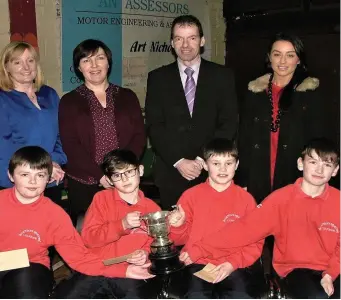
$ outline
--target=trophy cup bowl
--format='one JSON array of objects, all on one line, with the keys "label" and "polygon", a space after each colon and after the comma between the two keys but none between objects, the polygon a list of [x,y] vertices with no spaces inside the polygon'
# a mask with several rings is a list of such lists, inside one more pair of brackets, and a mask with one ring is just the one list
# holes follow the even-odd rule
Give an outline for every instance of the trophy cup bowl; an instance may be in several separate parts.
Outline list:
[{"label": "trophy cup bowl", "polygon": [[168,219],[169,211],[158,211],[156,212],[150,213],[142,216],[141,219],[145,222],[147,230],[148,235],[154,239],[150,246],[151,250],[149,257],[151,264],[149,272],[154,275],[166,275],[172,273],[181,269],[184,267],[184,263],[179,260],[179,251],[174,245],[173,241],[169,239],[170,224]]}]

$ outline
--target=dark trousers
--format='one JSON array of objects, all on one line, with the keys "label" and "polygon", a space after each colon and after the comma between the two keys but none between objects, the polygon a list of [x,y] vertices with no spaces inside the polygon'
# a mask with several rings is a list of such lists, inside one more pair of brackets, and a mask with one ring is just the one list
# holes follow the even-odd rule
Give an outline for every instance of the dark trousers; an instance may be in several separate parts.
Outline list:
[{"label": "dark trousers", "polygon": [[[322,276],[322,271],[317,271],[309,269],[295,269],[286,276],[285,279],[286,288],[288,292],[288,296],[291,298],[306,299],[324,299],[328,298],[328,297],[320,283]],[[334,281],[334,294],[330,298],[336,299],[340,299],[340,276]]]},{"label": "dark trousers", "polygon": [[75,273],[72,278],[61,282],[57,287],[55,291],[54,297],[60,299],[78,299],[82,298],[91,299],[112,298],[129,299],[139,299],[144,298],[144,293],[143,289],[146,284],[145,280],[138,280],[126,278],[108,278],[101,276],[89,276],[79,273]]},{"label": "dark trousers", "polygon": [[85,213],[92,201],[95,194],[104,189],[100,187],[99,188],[98,184],[94,185],[89,185],[81,183],[69,177],[68,180],[68,198],[70,205],[70,213],[73,224],[76,226],[77,218],[80,213]]},{"label": "dark trousers", "polygon": [[242,269],[238,269],[234,271],[231,275],[227,277],[222,281],[216,284],[209,283],[193,275],[193,273],[197,272],[205,267],[205,265],[197,264],[193,264],[186,267],[189,276],[188,289],[186,294],[186,298],[193,299],[210,299],[214,298],[229,299],[242,299],[253,298],[249,295],[248,288],[248,282],[250,279],[250,274],[246,270]]},{"label": "dark trousers", "polygon": [[9,298],[48,298],[53,286],[53,279],[52,272],[48,268],[41,264],[35,263],[30,263],[29,267],[19,269],[0,272],[0,299]]}]

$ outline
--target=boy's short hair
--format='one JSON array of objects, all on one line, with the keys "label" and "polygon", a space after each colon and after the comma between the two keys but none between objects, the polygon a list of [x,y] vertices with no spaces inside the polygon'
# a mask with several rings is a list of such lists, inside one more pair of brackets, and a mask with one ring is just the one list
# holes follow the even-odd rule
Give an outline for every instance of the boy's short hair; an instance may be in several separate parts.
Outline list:
[{"label": "boy's short hair", "polygon": [[38,146],[27,146],[21,148],[14,153],[10,159],[8,171],[12,177],[17,166],[28,165],[31,169],[40,170],[47,169],[49,177],[51,176],[53,167],[51,156],[50,157],[49,153],[42,148]]},{"label": "boy's short hair", "polygon": [[303,161],[306,155],[312,157],[312,151],[315,151],[317,155],[321,158],[322,161],[332,163],[335,165],[339,165],[340,156],[339,149],[336,144],[332,141],[326,138],[317,138],[310,140],[304,147],[303,151],[301,153],[301,159],[302,157]]},{"label": "boy's short hair", "polygon": [[106,176],[110,178],[117,170],[123,169],[131,165],[137,168],[140,166],[139,161],[137,157],[132,151],[124,149],[116,149],[111,151],[104,156],[103,162],[101,166],[103,172]]},{"label": "boy's short hair", "polygon": [[224,155],[228,154],[235,158],[237,161],[239,157],[238,154],[238,150],[235,143],[233,141],[223,138],[214,138],[205,145],[203,149],[203,156],[205,161],[207,161],[211,156],[218,155]]}]

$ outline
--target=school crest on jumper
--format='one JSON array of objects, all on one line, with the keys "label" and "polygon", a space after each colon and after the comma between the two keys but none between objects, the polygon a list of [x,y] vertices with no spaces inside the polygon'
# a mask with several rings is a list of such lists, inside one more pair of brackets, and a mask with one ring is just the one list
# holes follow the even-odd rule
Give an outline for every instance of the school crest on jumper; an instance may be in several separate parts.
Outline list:
[{"label": "school crest on jumper", "polygon": [[36,231],[32,229],[26,229],[19,233],[19,236],[21,236],[29,238],[38,241],[36,242],[41,242],[41,238],[39,233]]},{"label": "school crest on jumper", "polygon": [[226,215],[223,221],[223,222],[227,223],[229,222],[233,222],[241,217],[237,214],[229,214],[227,215]]},{"label": "school crest on jumper", "polygon": [[339,231],[338,227],[334,224],[330,222],[325,222],[321,223],[321,224],[318,229],[321,231],[328,231],[332,232],[339,233]]}]

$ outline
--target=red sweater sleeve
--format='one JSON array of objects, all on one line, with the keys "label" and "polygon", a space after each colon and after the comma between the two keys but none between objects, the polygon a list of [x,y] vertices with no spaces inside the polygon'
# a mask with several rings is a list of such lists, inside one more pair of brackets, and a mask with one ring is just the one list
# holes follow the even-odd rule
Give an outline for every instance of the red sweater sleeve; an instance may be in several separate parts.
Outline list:
[{"label": "red sweater sleeve", "polygon": [[115,220],[113,215],[110,221],[107,215],[107,208],[104,193],[100,192],[95,194],[94,198],[90,206],[87,211],[84,221],[83,228],[81,234],[84,242],[86,246],[90,248],[101,247],[116,241],[120,239],[124,235],[129,234],[129,230],[124,230],[122,222],[122,219]]},{"label": "red sweater sleeve", "polygon": [[188,241],[193,219],[192,200],[191,194],[187,191],[183,193],[178,202],[178,205],[182,204],[181,205],[185,213],[185,223],[181,226],[179,227],[175,227],[171,226],[170,229],[170,233],[169,235],[170,239],[174,241],[175,245],[184,245]]},{"label": "red sweater sleeve", "polygon": [[126,266],[122,265],[105,266],[102,262],[99,257],[92,253],[85,246],[80,236],[73,226],[71,221],[64,211],[62,211],[55,216],[54,225],[50,232],[47,234],[52,238],[51,245],[55,246],[57,251],[71,268],[86,275],[97,276],[101,275],[109,277],[126,277]]},{"label": "red sweater sleeve", "polygon": [[339,234],[337,246],[336,246],[334,254],[332,256],[329,261],[328,268],[323,272],[322,276],[326,275],[324,274],[329,274],[332,278],[334,280],[339,276],[340,272],[340,234]]},{"label": "red sweater sleeve", "polygon": [[268,198],[264,200],[262,204],[257,206],[250,214],[232,223],[226,224],[223,229],[211,235],[203,237],[200,242],[194,243],[189,254],[192,260],[195,261],[200,257],[205,258],[217,252],[216,250],[227,251],[231,252],[232,248],[237,248],[250,245],[261,240],[277,231],[279,216],[279,210],[278,203],[280,199],[276,199],[276,192],[273,192]]},{"label": "red sweater sleeve", "polygon": [[[255,243],[250,244],[241,248],[241,250],[233,253],[234,254],[229,255],[226,260],[232,264],[235,270],[238,268],[244,268],[249,266],[253,264],[261,255],[264,243],[264,239],[261,239],[261,240]],[[248,204],[245,211],[245,216],[252,212],[256,207],[256,203],[252,196],[248,194]]]}]

